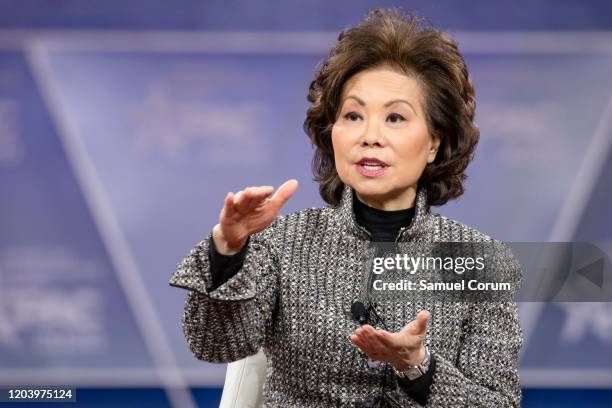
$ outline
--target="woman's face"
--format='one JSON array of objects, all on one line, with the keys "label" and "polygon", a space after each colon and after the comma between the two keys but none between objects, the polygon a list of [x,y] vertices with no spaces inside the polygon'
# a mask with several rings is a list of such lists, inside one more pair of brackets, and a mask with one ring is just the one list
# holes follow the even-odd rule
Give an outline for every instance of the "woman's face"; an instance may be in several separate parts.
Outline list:
[{"label": "woman's face", "polygon": [[424,96],[417,81],[388,67],[380,67],[362,71],[351,77],[345,84],[342,92],[338,116],[332,128],[332,141],[337,172],[341,180],[355,190],[359,199],[370,206],[384,210],[398,210],[412,207],[415,200],[417,183],[427,163],[434,161],[439,143],[439,137],[430,135],[428,131],[423,104]]}]

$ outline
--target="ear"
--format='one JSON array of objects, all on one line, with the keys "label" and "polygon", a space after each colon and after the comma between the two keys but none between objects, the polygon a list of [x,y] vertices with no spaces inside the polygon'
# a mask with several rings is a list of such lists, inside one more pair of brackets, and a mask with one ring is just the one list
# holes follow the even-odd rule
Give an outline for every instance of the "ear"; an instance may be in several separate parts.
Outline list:
[{"label": "ear", "polygon": [[441,137],[439,133],[435,131],[432,136],[432,141],[429,152],[427,161],[428,163],[432,163],[435,159],[438,150],[441,142]]}]

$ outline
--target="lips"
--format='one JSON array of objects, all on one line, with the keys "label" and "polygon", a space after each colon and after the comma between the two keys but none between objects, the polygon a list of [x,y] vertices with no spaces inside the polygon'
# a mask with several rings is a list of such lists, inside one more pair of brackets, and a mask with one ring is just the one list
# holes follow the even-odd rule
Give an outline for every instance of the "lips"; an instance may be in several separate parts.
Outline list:
[{"label": "lips", "polygon": [[363,165],[361,166],[372,168],[374,169],[384,167],[388,167],[388,164],[381,160],[376,158],[366,157],[363,158],[356,163],[359,165]]},{"label": "lips", "polygon": [[381,176],[386,173],[386,172],[389,167],[385,162],[379,159],[375,158],[368,157],[364,157],[356,163],[356,167],[359,173],[367,177],[376,177]]}]

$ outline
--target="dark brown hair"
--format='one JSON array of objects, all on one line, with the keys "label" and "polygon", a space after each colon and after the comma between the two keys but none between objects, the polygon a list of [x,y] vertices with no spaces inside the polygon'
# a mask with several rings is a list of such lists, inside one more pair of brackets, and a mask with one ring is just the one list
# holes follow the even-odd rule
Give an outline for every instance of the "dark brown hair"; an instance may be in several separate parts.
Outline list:
[{"label": "dark brown hair", "polygon": [[336,171],[331,138],[331,131],[337,115],[343,86],[350,77],[363,70],[383,65],[389,65],[400,72],[416,79],[424,93],[427,126],[430,134],[439,133],[441,140],[435,160],[426,166],[418,182],[428,189],[428,205],[441,205],[452,199],[459,197],[464,191],[465,169],[473,157],[480,133],[474,121],[475,111],[475,91],[464,60],[455,41],[446,34],[435,28],[430,22],[395,8],[388,9],[378,8],[370,11],[364,20],[356,26],[344,29],[340,34],[337,42],[316,72],[307,96],[310,105],[303,127],[315,147],[312,168],[322,199],[332,206],[338,205],[344,185]]}]

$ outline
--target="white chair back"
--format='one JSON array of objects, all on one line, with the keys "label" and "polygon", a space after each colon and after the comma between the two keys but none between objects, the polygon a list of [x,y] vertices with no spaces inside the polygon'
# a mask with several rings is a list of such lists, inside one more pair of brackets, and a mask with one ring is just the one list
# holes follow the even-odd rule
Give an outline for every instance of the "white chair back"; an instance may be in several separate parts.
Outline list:
[{"label": "white chair back", "polygon": [[220,408],[261,408],[263,405],[263,386],[266,376],[266,369],[267,361],[264,352],[260,349],[258,353],[228,364],[220,406]]}]

